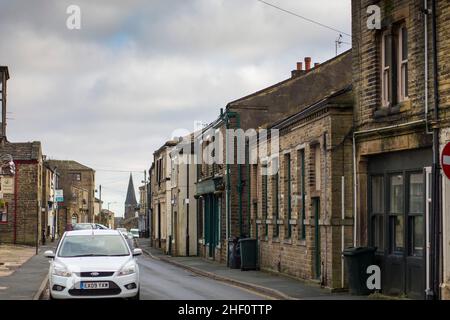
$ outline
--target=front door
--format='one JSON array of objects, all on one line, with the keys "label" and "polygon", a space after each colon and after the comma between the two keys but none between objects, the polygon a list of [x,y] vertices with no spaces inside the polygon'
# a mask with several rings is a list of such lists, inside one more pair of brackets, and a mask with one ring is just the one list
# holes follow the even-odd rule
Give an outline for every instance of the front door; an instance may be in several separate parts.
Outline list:
[{"label": "front door", "polygon": [[314,260],[314,274],[316,279],[320,279],[321,273],[321,260],[320,237],[320,227],[319,223],[320,217],[320,198],[313,198],[312,201],[313,201],[314,219],[314,243],[315,247]]},{"label": "front door", "polygon": [[390,172],[383,174],[371,175],[369,180],[370,204],[370,245],[377,247],[377,252],[382,272],[382,289],[384,293],[392,295],[400,295],[405,294],[411,298],[423,298],[425,285],[425,192],[425,174],[423,170],[412,170],[408,171]]},{"label": "front door", "polygon": [[219,201],[220,199],[216,196],[212,194],[206,194],[205,197],[205,236],[206,244],[208,247],[208,256],[213,259],[215,255],[215,249],[218,244],[218,239],[219,239],[218,235],[219,219]]}]

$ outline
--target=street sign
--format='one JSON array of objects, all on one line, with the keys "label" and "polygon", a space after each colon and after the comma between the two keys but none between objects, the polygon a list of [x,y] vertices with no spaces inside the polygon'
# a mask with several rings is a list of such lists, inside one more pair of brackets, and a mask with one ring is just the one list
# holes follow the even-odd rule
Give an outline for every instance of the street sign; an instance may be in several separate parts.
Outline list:
[{"label": "street sign", "polygon": [[450,143],[447,143],[442,152],[441,159],[441,163],[444,173],[447,177],[449,180],[450,178]]},{"label": "street sign", "polygon": [[55,201],[58,202],[63,202],[64,200],[63,194],[63,190],[61,189],[56,189],[55,192]]}]

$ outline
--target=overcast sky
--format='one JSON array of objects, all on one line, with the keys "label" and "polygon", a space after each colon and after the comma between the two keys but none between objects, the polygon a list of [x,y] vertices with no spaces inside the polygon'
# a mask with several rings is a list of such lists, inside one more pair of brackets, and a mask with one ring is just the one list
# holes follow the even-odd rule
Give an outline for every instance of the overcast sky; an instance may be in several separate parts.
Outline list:
[{"label": "overcast sky", "polygon": [[[151,165],[153,152],[170,137],[174,131],[181,128],[192,130],[194,121],[212,122],[228,102],[287,78],[297,62],[310,55],[313,62],[323,62],[335,56],[335,43],[338,33],[304,21],[254,0],[68,0],[0,0],[0,65],[8,65],[10,71],[7,133],[9,141],[17,142],[38,140],[42,142],[44,155],[56,159],[72,159],[96,169],[96,185],[102,184],[104,207],[109,206],[118,216],[122,215],[129,173],[133,171],[137,197],[137,188],[143,178],[143,171]],[[351,32],[350,0],[265,0],[271,3],[334,27],[347,33]],[[81,7],[81,30],[66,29],[66,9],[71,3]],[[339,52],[349,49],[349,45],[343,45]],[[350,42],[349,38],[344,36],[344,41]]]}]

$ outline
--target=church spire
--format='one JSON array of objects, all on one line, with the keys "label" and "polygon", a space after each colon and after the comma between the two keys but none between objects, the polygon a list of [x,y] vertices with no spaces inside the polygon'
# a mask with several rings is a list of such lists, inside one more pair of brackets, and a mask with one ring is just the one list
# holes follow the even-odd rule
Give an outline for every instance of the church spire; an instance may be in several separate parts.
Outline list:
[{"label": "church spire", "polygon": [[128,185],[127,194],[125,202],[125,205],[137,205],[137,203],[134,186],[133,181],[132,174],[130,173],[129,183]]}]

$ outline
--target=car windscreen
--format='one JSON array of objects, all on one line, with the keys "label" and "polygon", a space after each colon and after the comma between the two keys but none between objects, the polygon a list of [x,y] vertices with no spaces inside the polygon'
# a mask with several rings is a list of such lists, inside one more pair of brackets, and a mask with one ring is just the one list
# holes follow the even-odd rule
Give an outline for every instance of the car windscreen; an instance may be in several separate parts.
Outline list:
[{"label": "car windscreen", "polygon": [[65,237],[58,254],[59,257],[72,257],[95,256],[125,256],[130,254],[128,247],[122,236],[118,235],[76,235]]}]

